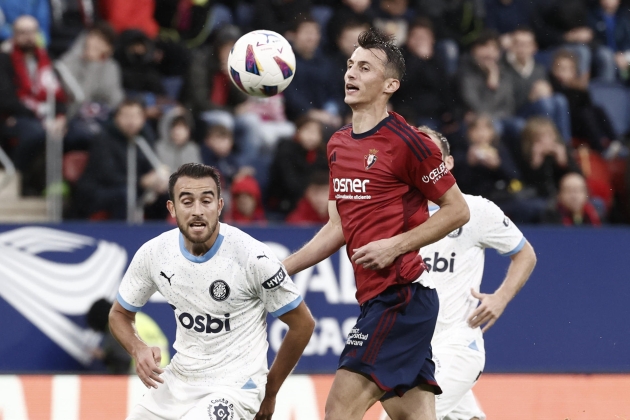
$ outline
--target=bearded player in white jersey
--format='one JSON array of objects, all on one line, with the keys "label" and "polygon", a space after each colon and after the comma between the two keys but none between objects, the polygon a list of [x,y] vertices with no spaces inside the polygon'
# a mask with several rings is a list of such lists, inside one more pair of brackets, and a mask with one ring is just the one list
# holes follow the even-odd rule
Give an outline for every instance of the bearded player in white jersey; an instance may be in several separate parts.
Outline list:
[{"label": "bearded player in white jersey", "polygon": [[[443,394],[436,396],[436,411],[438,420],[484,420],[485,416],[473,395],[472,388],[483,370],[485,363],[483,333],[493,326],[508,304],[527,281],[536,264],[535,252],[522,233],[494,203],[481,197],[463,194],[470,210],[470,220],[463,226],[435,243],[422,248],[420,252],[436,286],[440,302],[438,318],[432,342],[433,358],[436,365],[436,379],[442,388]],[[500,287],[492,294],[479,293],[484,265],[485,248],[492,248],[511,259],[507,273]],[[422,126],[419,130],[425,132],[440,147],[444,161],[449,171],[453,169],[454,163],[447,139],[440,133]],[[432,214],[440,209],[432,202],[428,211]]]},{"label": "bearded player in white jersey", "polygon": [[[313,332],[314,321],[291,279],[269,248],[238,229],[218,221],[223,205],[218,172],[213,167],[197,164],[185,164],[170,176],[168,209],[177,222],[178,228],[166,232],[144,244],[135,255],[120,285],[118,297],[110,313],[110,331],[136,361],[136,373],[149,389],[127,418],[131,420],[216,420],[271,420],[278,390],[299,359]],[[160,369],[160,348],[147,346],[139,337],[134,326],[135,314],[157,290],[161,293],[174,311],[177,330],[174,347],[177,352],[169,365]],[[271,369],[267,369],[267,351],[266,318],[268,312],[287,324],[289,328]]]}]

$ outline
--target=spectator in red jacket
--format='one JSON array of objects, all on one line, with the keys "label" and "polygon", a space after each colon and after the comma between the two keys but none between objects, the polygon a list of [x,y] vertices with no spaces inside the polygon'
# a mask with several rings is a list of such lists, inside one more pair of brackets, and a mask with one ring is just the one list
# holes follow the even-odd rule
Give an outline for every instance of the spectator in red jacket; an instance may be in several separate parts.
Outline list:
[{"label": "spectator in red jacket", "polygon": [[323,171],[319,171],[312,174],[308,187],[303,196],[298,203],[296,207],[287,217],[285,221],[289,224],[323,224],[327,223],[329,218],[328,213],[328,173]]},{"label": "spectator in red jacket", "polygon": [[43,189],[43,181],[44,177],[43,164],[36,163],[43,150],[46,139],[44,124],[52,111],[47,100],[50,91],[56,100],[55,115],[48,126],[49,132],[61,137],[66,127],[65,108],[66,96],[54,73],[51,61],[45,49],[38,46],[39,25],[36,19],[30,16],[21,16],[14,23],[12,40],[8,43],[9,51],[0,55],[0,112],[5,119],[2,127],[2,134],[5,139],[17,138],[12,153],[14,163],[18,170],[28,177],[23,178],[23,193],[38,195]]},{"label": "spectator in red jacket", "polygon": [[229,216],[230,222],[237,223],[266,222],[265,214],[262,203],[261,192],[258,183],[254,177],[247,175],[233,182],[231,192],[232,196],[231,203],[231,208]]},{"label": "spectator in red jacket", "polygon": [[118,33],[131,29],[136,29],[141,31],[152,39],[157,37],[159,30],[159,26],[154,18],[155,4],[155,0],[100,0],[99,5],[99,10],[102,17],[109,22]]}]

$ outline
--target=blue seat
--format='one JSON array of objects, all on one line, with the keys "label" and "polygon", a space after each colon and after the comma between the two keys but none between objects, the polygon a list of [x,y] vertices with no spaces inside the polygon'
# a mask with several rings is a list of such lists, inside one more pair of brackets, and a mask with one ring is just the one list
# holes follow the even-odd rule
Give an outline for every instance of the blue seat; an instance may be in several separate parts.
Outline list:
[{"label": "blue seat", "polygon": [[593,102],[604,110],[608,116],[617,136],[620,137],[630,130],[630,91],[624,86],[618,83],[614,83],[597,81],[592,81],[589,86],[589,91],[591,95]]}]

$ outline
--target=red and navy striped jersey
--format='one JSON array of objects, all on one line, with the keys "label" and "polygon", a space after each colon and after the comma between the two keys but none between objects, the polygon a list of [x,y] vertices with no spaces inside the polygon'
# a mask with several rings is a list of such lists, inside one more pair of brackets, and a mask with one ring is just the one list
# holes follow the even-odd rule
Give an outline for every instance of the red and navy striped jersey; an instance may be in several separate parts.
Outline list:
[{"label": "red and navy striped jersey", "polygon": [[[398,114],[392,112],[371,130],[360,134],[353,133],[351,125],[343,127],[332,136],[326,148],[330,166],[329,199],[335,200],[340,217],[349,257],[360,247],[377,240],[389,238],[410,230],[425,222],[429,216],[427,202],[438,200],[456,181],[443,163],[440,150],[429,137],[412,127]],[[353,264],[357,289],[356,299],[361,304],[374,297],[391,285],[411,283],[427,268],[416,250],[398,257],[391,266],[379,271],[369,270]]]}]

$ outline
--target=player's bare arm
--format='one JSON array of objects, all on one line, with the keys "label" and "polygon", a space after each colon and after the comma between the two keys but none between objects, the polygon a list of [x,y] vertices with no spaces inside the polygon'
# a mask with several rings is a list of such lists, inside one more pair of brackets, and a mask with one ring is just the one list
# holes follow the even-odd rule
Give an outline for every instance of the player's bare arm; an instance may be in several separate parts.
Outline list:
[{"label": "player's bare arm", "polygon": [[288,325],[289,329],[279,349],[275,359],[268,373],[265,396],[255,420],[271,420],[275,408],[276,396],[282,384],[293,369],[297,363],[310,339],[315,326],[315,322],[309,310],[302,301],[296,308],[279,317],[280,320]]},{"label": "player's bare arm", "polygon": [[283,263],[289,276],[301,271],[306,268],[314,265],[327,258],[340,249],[345,243],[340,218],[337,209],[335,200],[330,200],[328,204],[329,220],[319,232],[303,247],[295,253],[286,258]]},{"label": "player's bare arm", "polygon": [[422,224],[411,230],[393,237],[372,242],[353,251],[352,261],[358,264],[362,264],[365,269],[378,270],[390,266],[398,256],[411,251],[415,251],[442,238],[452,231],[462,226],[468,222],[470,216],[468,206],[456,183],[435,202],[440,206],[440,210]]},{"label": "player's bare arm", "polygon": [[517,253],[511,256],[511,261],[505,278],[501,285],[494,293],[490,294],[479,293],[471,289],[472,296],[480,300],[480,304],[467,320],[471,328],[476,328],[484,324],[482,331],[485,332],[494,325],[498,318],[501,316],[507,305],[515,296],[525,284],[530,276],[536,264],[537,259],[533,248],[529,242],[526,242],[522,249]]},{"label": "player's bare arm", "polygon": [[150,347],[141,340],[135,327],[135,312],[128,311],[115,300],[109,315],[109,326],[112,334],[123,347],[136,361],[136,372],[143,383],[149,388],[157,388],[157,383],[164,383],[163,379],[159,375],[164,371],[160,368],[161,354],[159,347]]}]

